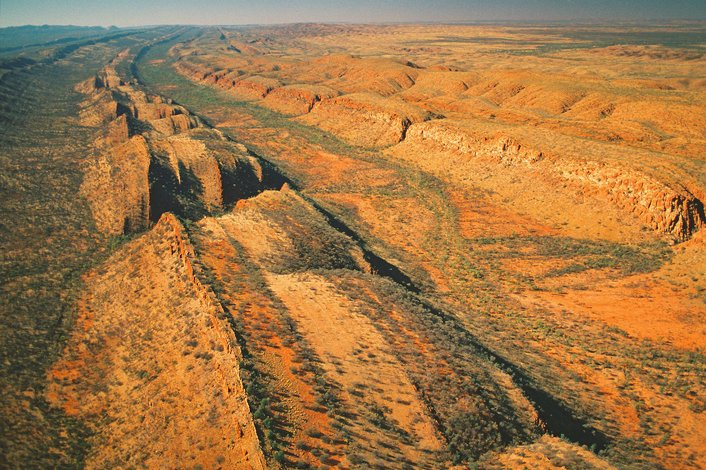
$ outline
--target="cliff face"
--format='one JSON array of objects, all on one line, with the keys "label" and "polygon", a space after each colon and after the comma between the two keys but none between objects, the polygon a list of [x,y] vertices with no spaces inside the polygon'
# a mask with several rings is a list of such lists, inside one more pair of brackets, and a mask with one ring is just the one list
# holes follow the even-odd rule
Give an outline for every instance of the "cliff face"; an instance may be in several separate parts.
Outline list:
[{"label": "cliff face", "polygon": [[187,135],[175,135],[164,139],[155,139],[151,140],[153,152],[158,155],[156,164],[165,165],[170,169],[171,173],[181,191],[191,191],[198,200],[204,205],[207,211],[222,207],[223,197],[222,176],[220,172],[218,162],[209,154],[203,141],[193,139]]},{"label": "cliff face", "polygon": [[163,212],[171,211],[181,215],[199,216],[223,208],[224,204],[233,204],[237,198],[250,195],[263,188],[263,171],[258,162],[243,147],[228,141],[219,131],[204,128],[199,120],[183,107],[157,96],[149,95],[134,86],[120,81],[111,66],[107,66],[94,80],[80,84],[77,88],[88,95],[81,112],[83,124],[99,126],[94,146],[95,157],[88,166],[82,190],[89,201],[98,228],[103,232],[114,235],[142,230],[152,222],[156,222]]},{"label": "cliff face", "polygon": [[200,127],[200,123],[196,117],[185,114],[177,114],[158,119],[151,120],[150,125],[157,133],[165,135],[172,135],[184,133],[191,129],[194,129]]},{"label": "cliff face", "polygon": [[[112,88],[117,88],[126,84],[123,81],[118,75],[113,65],[109,64],[99,71],[95,76],[77,84],[74,89],[83,93],[91,93],[101,89]],[[115,58],[117,60],[119,56]]]},{"label": "cliff face", "polygon": [[594,162],[579,162],[568,164],[558,165],[555,170],[560,177],[595,194],[599,197],[605,197],[620,207],[635,214],[648,226],[658,232],[666,234],[678,241],[686,241],[702,228],[705,222],[703,202],[682,185],[669,185],[633,170],[613,167]]},{"label": "cliff face", "polygon": [[281,85],[280,81],[264,77],[256,76],[252,76],[238,81],[232,86],[226,81],[223,87],[229,90],[237,96],[246,99],[260,99],[265,97],[272,91]]},{"label": "cliff face", "polygon": [[483,157],[504,165],[530,164],[542,160],[543,156],[542,152],[522,145],[515,138],[497,133],[486,135],[470,132],[462,128],[451,125],[445,121],[439,121],[411,126],[406,134],[406,141],[420,146],[427,146],[438,151],[451,152],[474,157]]},{"label": "cliff face", "polygon": [[90,203],[96,225],[101,231],[111,234],[120,234],[143,230],[149,225],[150,193],[148,174],[151,158],[146,140],[141,136],[136,136],[119,144],[110,145],[110,153],[101,153],[91,162],[86,170],[82,190]]},{"label": "cliff face", "polygon": [[301,115],[310,112],[316,103],[325,99],[329,99],[338,95],[335,91],[325,86],[316,86],[301,84],[302,85],[295,84],[280,87],[275,89],[266,96],[262,103],[266,107],[283,114],[292,115]]},{"label": "cliff face", "polygon": [[562,151],[556,144],[544,143],[545,150],[539,150],[537,143],[521,143],[522,137],[511,137],[512,129],[503,130],[478,128],[462,123],[437,121],[413,125],[407,132],[404,147],[399,150],[414,148],[416,154],[422,154],[438,160],[448,153],[467,159],[470,164],[474,161],[493,162],[506,167],[518,167],[515,172],[524,167],[529,174],[551,180],[549,184],[555,187],[557,193],[570,190],[608,201],[622,210],[632,213],[643,223],[654,230],[672,237],[676,241],[685,241],[704,225],[704,208],[701,200],[681,184],[658,179],[648,174],[621,164],[588,160],[580,155],[573,154],[574,148],[568,146]]},{"label": "cliff face", "polygon": [[433,115],[418,107],[399,100],[384,98],[378,95],[366,93],[357,93],[321,101],[315,105],[309,114],[300,118],[304,122],[315,125],[334,134],[352,144],[369,147],[382,147],[397,143],[404,139],[407,130],[411,124],[431,119]]},{"label": "cliff face", "polygon": [[165,214],[151,231],[117,251],[112,258],[86,278],[87,289],[80,300],[77,327],[67,346],[63,357],[49,372],[50,384],[47,395],[52,404],[62,407],[68,414],[101,423],[92,439],[93,448],[86,466],[96,469],[114,465],[176,467],[192,461],[208,467],[248,468],[266,468],[240,374],[239,362],[243,357],[233,332],[212,291],[198,280],[193,262],[195,254],[183,228],[173,215]]}]

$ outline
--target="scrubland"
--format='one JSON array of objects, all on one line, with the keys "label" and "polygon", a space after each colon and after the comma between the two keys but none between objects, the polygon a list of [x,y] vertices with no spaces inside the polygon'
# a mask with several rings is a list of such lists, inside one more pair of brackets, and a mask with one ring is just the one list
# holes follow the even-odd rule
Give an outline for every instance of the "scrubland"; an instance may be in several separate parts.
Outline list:
[{"label": "scrubland", "polygon": [[697,468],[705,465],[706,223],[705,30],[701,23],[664,26],[532,25],[298,25],[232,28],[157,28],[81,44],[61,58],[22,64],[2,75],[3,229],[3,453],[10,465],[222,468]]}]

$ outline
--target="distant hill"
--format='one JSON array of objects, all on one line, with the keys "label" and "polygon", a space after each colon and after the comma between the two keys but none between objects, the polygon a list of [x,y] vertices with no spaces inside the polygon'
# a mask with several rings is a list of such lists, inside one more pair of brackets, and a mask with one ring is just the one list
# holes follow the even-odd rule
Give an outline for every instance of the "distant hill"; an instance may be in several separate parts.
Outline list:
[{"label": "distant hill", "polygon": [[104,33],[112,29],[119,29],[115,27],[106,28],[99,26],[79,26],[65,25],[61,26],[49,25],[36,26],[30,25],[24,26],[0,28],[0,51],[8,51],[36,45],[51,43],[60,43]]}]

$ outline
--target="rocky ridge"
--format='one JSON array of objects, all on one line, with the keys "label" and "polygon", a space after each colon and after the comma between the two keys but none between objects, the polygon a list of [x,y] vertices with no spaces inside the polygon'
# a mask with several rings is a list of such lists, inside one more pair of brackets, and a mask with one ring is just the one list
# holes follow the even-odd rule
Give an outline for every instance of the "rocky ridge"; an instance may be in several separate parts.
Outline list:
[{"label": "rocky ridge", "polygon": [[[698,146],[703,137],[703,118],[695,115],[693,105],[678,97],[647,96],[640,100],[624,96],[607,88],[594,79],[578,85],[561,74],[548,82],[539,74],[520,69],[492,74],[431,67],[427,69],[389,59],[362,58],[340,54],[284,62],[243,52],[237,59],[229,59],[239,72],[232,80],[218,80],[218,86],[229,90],[258,84],[257,92],[248,96],[263,106],[288,115],[295,115],[300,122],[319,127],[354,145],[366,147],[387,147],[412,138],[418,153],[442,159],[434,151],[454,152],[475,158],[481,155],[496,159],[504,169],[519,162],[536,164],[552,181],[611,204],[618,210],[633,215],[648,227],[676,242],[688,240],[705,222],[703,203],[704,193],[698,181],[687,177],[663,178],[633,165],[634,158],[593,158],[593,153],[615,155],[630,151],[656,163],[662,158],[658,155],[648,155],[649,149],[680,154]],[[178,46],[171,51],[177,71],[195,81],[210,83],[234,68],[221,69],[219,64],[227,61],[208,55],[192,59],[193,46]],[[310,91],[303,92],[303,83],[332,90],[330,94],[318,96]],[[542,134],[543,142],[526,142],[527,126]],[[626,87],[644,87],[650,84],[619,82]],[[565,141],[571,144],[570,152],[560,149]],[[626,142],[636,147],[620,147],[616,142]],[[605,142],[607,146],[599,148],[594,143]],[[483,119],[477,130],[470,130]]]},{"label": "rocky ridge", "polygon": [[260,190],[266,183],[263,178],[267,176],[260,163],[243,146],[228,140],[218,130],[207,128],[184,107],[142,91],[133,84],[127,84],[118,78],[113,68],[109,64],[94,78],[76,87],[87,95],[81,111],[82,120],[86,125],[103,126],[98,132],[94,147],[95,157],[89,165],[82,189],[90,203],[96,223],[102,231],[115,235],[141,230],[158,220],[163,212],[170,211],[180,215],[212,212],[234,203],[240,197],[246,197]]},{"label": "rocky ridge", "polygon": [[210,288],[200,282],[194,265],[195,253],[183,227],[172,214],[166,213],[148,233],[118,250],[113,257],[86,278],[88,288],[80,299],[77,326],[62,358],[49,372],[50,385],[46,395],[51,403],[64,409],[67,415],[80,417],[95,425],[88,467],[105,467],[120,462],[127,465],[178,466],[189,460],[218,467],[226,461],[231,468],[266,468],[240,373],[239,363],[243,355],[222,308]]},{"label": "rocky ridge", "polygon": [[641,171],[622,165],[590,160],[569,153],[574,149],[567,147],[563,149],[545,143],[541,151],[542,144],[522,142],[522,137],[511,137],[512,129],[501,129],[482,130],[483,126],[472,126],[464,122],[449,122],[442,120],[412,125],[407,133],[405,144],[398,152],[403,152],[411,148],[433,150],[434,158],[442,158],[446,152],[472,160],[477,159],[494,162],[505,167],[522,166],[533,169],[545,177],[559,180],[561,185],[569,184],[573,189],[597,198],[607,199],[620,208],[636,215],[641,221],[654,230],[672,237],[676,241],[685,241],[703,226],[706,220],[702,201],[681,183],[661,181]]}]

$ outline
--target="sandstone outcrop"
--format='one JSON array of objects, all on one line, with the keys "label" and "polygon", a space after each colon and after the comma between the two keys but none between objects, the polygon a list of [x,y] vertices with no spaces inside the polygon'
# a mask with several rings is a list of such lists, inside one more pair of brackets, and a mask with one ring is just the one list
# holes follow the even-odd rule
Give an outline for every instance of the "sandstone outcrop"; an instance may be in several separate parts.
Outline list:
[{"label": "sandstone outcrop", "polygon": [[300,115],[305,114],[311,111],[315,104],[323,100],[333,98],[337,96],[336,92],[328,87],[302,84],[296,84],[283,86],[275,89],[266,96],[262,102],[263,106],[283,114],[292,115]]},{"label": "sandstone outcrop", "polygon": [[539,161],[543,158],[543,152],[523,146],[511,137],[498,133],[487,135],[477,133],[466,127],[458,127],[445,120],[440,120],[435,122],[424,123],[411,126],[407,132],[406,139],[408,143],[422,146],[426,145],[437,150],[462,154],[474,157],[488,158],[506,165],[514,165],[519,163],[530,164]]},{"label": "sandstone outcrop", "polygon": [[299,119],[308,124],[313,124],[335,135],[352,144],[369,147],[382,147],[395,144],[403,140],[410,125],[431,119],[435,116],[421,108],[397,99],[385,98],[379,95],[368,93],[356,93],[325,100],[315,104],[311,112]]},{"label": "sandstone outcrop", "polygon": [[88,95],[82,111],[82,119],[86,125],[100,125],[95,142],[95,159],[88,165],[82,190],[89,202],[97,225],[102,232],[115,235],[142,230],[159,219],[162,213],[170,211],[180,215],[202,216],[207,213],[218,210],[242,197],[248,197],[263,189],[263,170],[258,161],[242,146],[229,141],[217,130],[204,128],[199,120],[185,108],[161,97],[148,94],[119,80],[96,80],[93,87],[79,86]]},{"label": "sandstone outcrop", "polygon": [[159,119],[150,120],[150,124],[153,129],[160,134],[167,135],[173,135],[183,133],[191,129],[199,127],[201,125],[197,117],[185,114],[175,114],[177,115],[172,115]]},{"label": "sandstone outcrop", "polygon": [[279,81],[269,78],[258,76],[252,76],[236,82],[234,86],[229,90],[237,96],[244,99],[259,99],[263,98],[282,84]]},{"label": "sandstone outcrop", "polygon": [[217,211],[243,197],[249,197],[261,190],[264,183],[263,169],[257,159],[251,156],[243,147],[226,140],[219,131],[208,129],[200,129],[192,132],[165,137],[150,135],[150,147],[152,154],[152,161],[150,181],[152,191],[155,197],[152,207],[152,220],[158,218],[161,213],[168,211],[183,215],[198,217],[213,211]]},{"label": "sandstone outcrop", "polygon": [[83,93],[89,93],[106,88],[117,88],[125,84],[116,72],[113,66],[107,65],[94,76],[76,85],[75,89]]},{"label": "sandstone outcrop", "polygon": [[[174,194],[189,193],[192,198],[205,206],[206,212],[222,207],[223,197],[222,178],[218,163],[208,152],[205,143],[200,140],[194,140],[188,135],[181,134],[162,139],[151,139],[152,149],[155,155],[155,165],[165,166],[171,170],[170,176],[175,180]],[[156,180],[153,184],[157,184]]]},{"label": "sandstone outcrop", "polygon": [[678,183],[666,183],[632,169],[615,167],[603,163],[583,161],[557,163],[555,171],[564,179],[580,186],[600,197],[606,197],[620,207],[637,215],[645,224],[658,232],[669,235],[675,240],[681,242],[688,240],[694,233],[702,228],[705,222],[703,202],[682,185]]},{"label": "sandstone outcrop", "polygon": [[[633,213],[646,225],[679,241],[687,240],[705,224],[703,202],[682,184],[665,179],[661,180],[651,175],[612,160],[589,160],[576,152],[576,143],[568,138],[549,137],[543,142],[519,136],[513,129],[500,126],[484,126],[479,123],[439,121],[411,125],[406,134],[405,146],[415,148],[416,153],[423,152],[428,158],[441,159],[446,154],[460,155],[472,160],[492,161],[505,166],[524,166],[538,175],[559,180],[556,186],[560,188],[568,184],[575,189],[598,198],[606,199],[623,210]],[[593,152],[607,154],[616,151],[604,145]]]},{"label": "sandstone outcrop", "polygon": [[86,170],[82,190],[89,201],[96,225],[103,232],[115,235],[143,230],[149,225],[150,205],[150,189],[148,177],[151,157],[146,140],[141,136],[135,136],[125,142],[112,145],[109,152],[99,153]]}]

